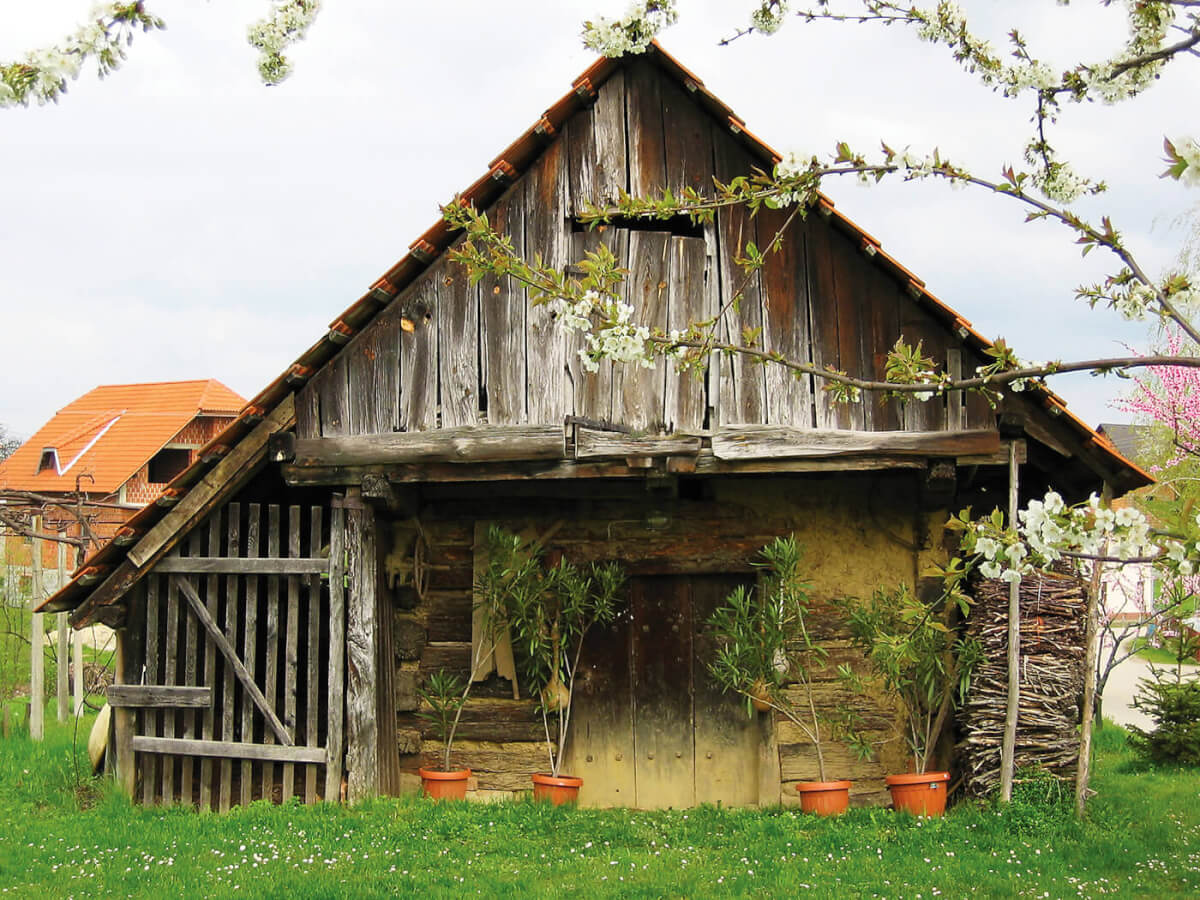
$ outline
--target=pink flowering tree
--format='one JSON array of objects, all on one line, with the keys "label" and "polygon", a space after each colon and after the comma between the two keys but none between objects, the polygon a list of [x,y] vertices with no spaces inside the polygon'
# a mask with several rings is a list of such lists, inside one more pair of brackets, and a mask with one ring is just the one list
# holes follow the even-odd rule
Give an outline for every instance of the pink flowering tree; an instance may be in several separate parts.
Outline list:
[{"label": "pink flowering tree", "polygon": [[[1155,473],[1169,479],[1190,469],[1186,464],[1200,458],[1200,369],[1163,364],[1151,366],[1133,378],[1134,386],[1129,395],[1117,403],[1118,407],[1136,416],[1138,421],[1146,425],[1150,440],[1160,445],[1147,448],[1149,454],[1157,458],[1152,467]],[[1168,356],[1195,355],[1197,348],[1176,326],[1169,326],[1165,331],[1163,351]]]}]

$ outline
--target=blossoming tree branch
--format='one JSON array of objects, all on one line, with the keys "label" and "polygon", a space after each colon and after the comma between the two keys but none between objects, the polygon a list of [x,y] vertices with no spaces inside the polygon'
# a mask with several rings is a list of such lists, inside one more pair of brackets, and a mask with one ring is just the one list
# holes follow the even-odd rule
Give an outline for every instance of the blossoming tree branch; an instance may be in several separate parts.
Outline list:
[{"label": "blossoming tree branch", "polygon": [[[145,2],[109,2],[95,4],[86,22],[58,44],[29,51],[21,60],[10,62],[0,60],[0,108],[57,102],[67,90],[68,82],[77,78],[89,62],[94,64],[99,77],[103,78],[118,69],[127,57],[127,50],[139,30],[144,33],[167,28],[165,21],[148,10]],[[258,67],[261,78],[268,85],[281,83],[291,72],[291,65],[283,50],[304,37],[320,9],[320,0],[269,0],[267,16],[249,28],[247,40],[259,53]]]}]

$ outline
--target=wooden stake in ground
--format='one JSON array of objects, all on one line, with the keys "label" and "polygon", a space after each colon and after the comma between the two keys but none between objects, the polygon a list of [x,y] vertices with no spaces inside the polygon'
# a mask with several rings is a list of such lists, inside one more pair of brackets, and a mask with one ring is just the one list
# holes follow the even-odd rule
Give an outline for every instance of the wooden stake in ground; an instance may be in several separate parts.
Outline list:
[{"label": "wooden stake in ground", "polygon": [[83,655],[83,630],[74,630],[71,636],[73,663],[73,695],[74,699],[73,714],[76,718],[82,715],[84,707],[84,678]]},{"label": "wooden stake in ground", "polygon": [[[34,612],[31,617],[31,671],[30,694],[30,739],[41,741],[44,737],[44,614]],[[43,601],[42,570],[42,540],[36,536],[31,538],[31,578],[32,584],[31,609],[36,609]],[[41,516],[33,516],[30,530],[36,535],[41,529]]]},{"label": "wooden stake in ground", "polygon": [[[68,673],[69,667],[69,645],[67,613],[57,613],[56,656],[57,661],[56,680],[57,718],[60,723],[67,720],[69,701]],[[57,576],[56,591],[62,587],[65,582],[65,558],[66,544],[59,542],[57,546]]]},{"label": "wooden stake in ground", "polygon": [[[1098,601],[1101,589],[1102,562],[1094,561],[1087,603],[1085,654],[1084,689],[1080,729],[1080,743],[1076,785],[1076,812],[1079,817],[1084,816],[1090,775],[1090,757],[1096,682],[1096,661],[1098,650]],[[1106,506],[1111,499],[1111,486],[1105,482],[1102,493],[1102,501]],[[1101,548],[1101,555],[1107,554],[1107,543]]]},{"label": "wooden stake in ground", "polygon": [[[1020,656],[1019,652],[1020,630],[1019,579],[1010,582],[1008,615],[1007,650],[1008,676],[1005,727],[1001,752],[1001,800],[1007,802],[1011,800],[1014,769],[1016,734],[1019,705]],[[1019,473],[1016,441],[1010,441],[1009,446],[1009,526],[1015,528],[1017,520]]]}]

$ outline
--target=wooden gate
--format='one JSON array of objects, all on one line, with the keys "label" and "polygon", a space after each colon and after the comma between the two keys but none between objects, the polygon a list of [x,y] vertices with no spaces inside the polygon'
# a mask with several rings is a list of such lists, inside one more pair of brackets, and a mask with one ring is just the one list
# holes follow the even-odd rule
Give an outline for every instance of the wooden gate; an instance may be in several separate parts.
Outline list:
[{"label": "wooden gate", "polygon": [[746,806],[759,802],[759,749],[762,739],[759,723],[747,717],[742,699],[722,693],[712,682],[705,667],[713,647],[704,632],[707,617],[734,587],[747,581],[743,576],[644,576],[631,579],[629,609],[617,624],[589,635],[580,664],[565,771],[585,777],[580,803],[592,806],[633,806],[640,808],[688,807],[703,803]]},{"label": "wooden gate", "polygon": [[307,802],[339,798],[343,769],[345,593],[342,509],[333,509],[327,523],[323,508],[231,502],[214,512],[163,558],[146,578],[141,632],[144,666],[140,683],[116,685],[109,692],[110,705],[134,708],[132,746],[142,802],[169,805],[180,803],[222,810],[260,798],[282,801],[297,795]]}]

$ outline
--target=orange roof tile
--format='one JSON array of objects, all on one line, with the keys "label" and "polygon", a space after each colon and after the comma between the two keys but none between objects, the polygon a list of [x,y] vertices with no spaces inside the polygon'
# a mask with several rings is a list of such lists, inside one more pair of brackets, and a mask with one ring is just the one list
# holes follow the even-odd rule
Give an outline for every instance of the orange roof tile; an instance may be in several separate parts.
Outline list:
[{"label": "orange roof tile", "polygon": [[[0,489],[22,490],[51,493],[73,491],[79,487],[92,493],[113,494],[166,444],[197,416],[235,416],[245,403],[244,399],[215,379],[191,381],[100,386],[68,404],[0,465]],[[39,471],[46,450],[55,451],[49,467]]]}]

